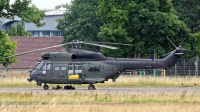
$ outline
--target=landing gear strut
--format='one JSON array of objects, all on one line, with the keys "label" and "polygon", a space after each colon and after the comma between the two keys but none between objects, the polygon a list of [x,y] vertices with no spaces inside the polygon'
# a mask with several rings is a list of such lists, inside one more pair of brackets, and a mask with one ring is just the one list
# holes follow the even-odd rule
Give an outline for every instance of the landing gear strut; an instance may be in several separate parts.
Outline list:
[{"label": "landing gear strut", "polygon": [[58,90],[62,89],[62,87],[58,85],[55,87],[52,88]]},{"label": "landing gear strut", "polygon": [[96,90],[95,86],[93,84],[89,84],[88,89],[89,90]]},{"label": "landing gear strut", "polygon": [[69,89],[74,90],[76,88],[74,87],[70,85],[71,86],[67,85],[63,87],[65,88],[64,89],[68,90]]},{"label": "landing gear strut", "polygon": [[46,84],[46,82],[44,86],[43,85],[44,90],[48,90],[49,88],[48,84],[47,86]]}]

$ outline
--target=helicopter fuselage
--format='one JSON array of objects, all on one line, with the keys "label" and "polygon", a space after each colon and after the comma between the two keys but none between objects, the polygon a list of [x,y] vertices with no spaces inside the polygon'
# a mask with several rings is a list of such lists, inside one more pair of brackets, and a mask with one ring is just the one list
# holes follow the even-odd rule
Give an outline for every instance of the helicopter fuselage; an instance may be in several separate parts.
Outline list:
[{"label": "helicopter fuselage", "polygon": [[148,59],[120,58],[106,57],[101,54],[102,53],[90,51],[85,50],[84,53],[77,52],[73,53],[66,52],[62,53],[58,52],[52,53],[46,53],[42,54],[43,61],[38,64],[37,67],[32,70],[29,74],[30,76],[29,81],[33,81],[32,80],[36,81],[39,86],[43,83],[58,84],[86,84],[103,83],[109,79],[113,79],[114,82],[116,80],[121,73],[127,70],[144,70],[161,69],[165,68],[166,69],[170,68],[179,60],[180,56],[178,55],[174,55],[175,51],[173,51],[166,57],[162,59]]}]

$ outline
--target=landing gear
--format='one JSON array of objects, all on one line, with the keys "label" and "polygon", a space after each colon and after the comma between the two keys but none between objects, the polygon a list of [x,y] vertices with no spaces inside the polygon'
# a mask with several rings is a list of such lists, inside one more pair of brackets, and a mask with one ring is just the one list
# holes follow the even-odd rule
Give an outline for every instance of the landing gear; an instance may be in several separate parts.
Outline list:
[{"label": "landing gear", "polygon": [[43,85],[44,90],[48,90],[49,88],[49,86],[45,84],[44,87]]},{"label": "landing gear", "polygon": [[62,87],[58,85],[55,87],[53,87],[53,89],[58,90],[62,89]]},{"label": "landing gear", "polygon": [[96,90],[95,86],[92,84],[91,83],[88,87],[88,90]]},{"label": "landing gear", "polygon": [[64,89],[68,90],[69,89],[74,90],[76,88],[74,87],[70,85],[71,86],[67,85],[63,87],[65,88]]},{"label": "landing gear", "polygon": [[42,84],[41,80],[40,82],[39,80],[37,83],[38,86],[41,86]]}]

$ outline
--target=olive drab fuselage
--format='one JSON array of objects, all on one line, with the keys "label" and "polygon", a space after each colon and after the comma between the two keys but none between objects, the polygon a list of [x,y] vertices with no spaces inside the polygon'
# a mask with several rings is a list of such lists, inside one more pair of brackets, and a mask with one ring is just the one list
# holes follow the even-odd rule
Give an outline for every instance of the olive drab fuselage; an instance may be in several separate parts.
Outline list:
[{"label": "olive drab fuselage", "polygon": [[30,71],[29,72],[30,78],[27,80],[31,81],[34,80],[34,81],[42,83],[59,84],[86,84],[103,83],[109,79],[113,79],[113,81],[118,78],[121,73],[127,70],[143,70],[162,69],[166,69],[170,68],[175,65],[175,64],[181,57],[184,53],[177,53],[176,54],[177,50],[175,50],[169,53],[165,58],[161,59],[147,59],[121,58],[105,57],[99,52],[89,50],[77,49],[70,49],[70,51],[68,52],[58,52],[44,53],[41,55],[43,59],[37,66],[37,67]]}]

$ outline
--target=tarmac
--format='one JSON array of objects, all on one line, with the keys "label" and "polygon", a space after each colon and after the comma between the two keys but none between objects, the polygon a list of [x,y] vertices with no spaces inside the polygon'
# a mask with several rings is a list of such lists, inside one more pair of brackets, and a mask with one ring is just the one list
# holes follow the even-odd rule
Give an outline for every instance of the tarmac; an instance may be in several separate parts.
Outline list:
[{"label": "tarmac", "polygon": [[94,93],[103,94],[131,94],[135,95],[144,94],[183,94],[183,92],[187,94],[199,94],[200,96],[200,88],[198,87],[142,87],[124,88],[101,88],[103,87],[99,88],[97,86],[97,90],[89,90],[86,88],[77,88],[74,90],[70,90],[58,89],[60,90],[51,89],[45,90],[41,87],[42,88],[0,88],[0,93],[20,93],[24,94],[25,93],[42,94],[50,94],[48,93],[55,94],[74,94],[75,92],[78,93],[83,93],[90,94]]}]

